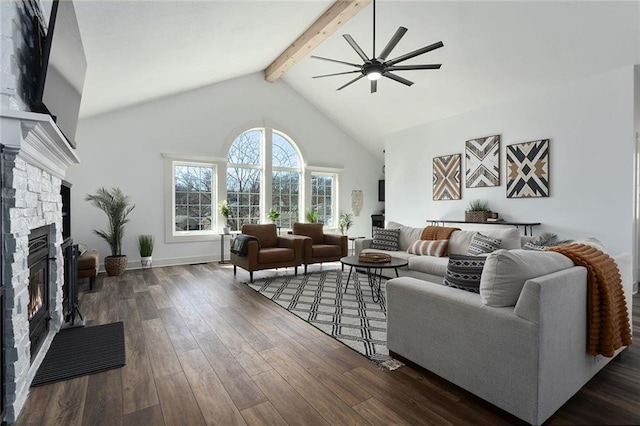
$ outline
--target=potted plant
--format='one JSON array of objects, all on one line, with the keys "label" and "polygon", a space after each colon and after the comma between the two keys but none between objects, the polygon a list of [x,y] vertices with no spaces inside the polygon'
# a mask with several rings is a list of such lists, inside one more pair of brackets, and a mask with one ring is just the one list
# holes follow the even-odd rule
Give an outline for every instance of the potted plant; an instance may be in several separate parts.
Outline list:
[{"label": "potted plant", "polygon": [[474,200],[469,203],[469,208],[465,212],[465,222],[486,222],[487,218],[490,217],[491,213],[488,202],[487,200]]},{"label": "potted plant", "polygon": [[268,219],[272,221],[274,224],[280,217],[281,213],[277,210],[275,208],[271,208],[268,213],[267,215]]},{"label": "potted plant", "polygon": [[309,223],[317,223],[318,221],[319,216],[319,212],[316,210],[308,210],[306,213],[306,218]]},{"label": "potted plant", "polygon": [[87,194],[85,200],[89,202],[94,206],[102,210],[106,215],[109,222],[109,226],[108,230],[94,230],[95,233],[102,238],[109,244],[111,251],[111,256],[105,257],[105,269],[108,276],[117,276],[121,275],[125,272],[128,261],[127,256],[122,254],[122,243],[124,232],[125,224],[129,222],[128,216],[135,207],[129,200],[129,197],[124,195],[120,189],[116,187],[108,189],[103,187],[97,189],[96,194]]},{"label": "potted plant", "polygon": [[138,236],[137,240],[139,251],[141,258],[141,264],[142,268],[150,268],[152,265],[152,256],[154,245],[154,239],[152,235],[146,234],[142,234]]},{"label": "potted plant", "polygon": [[229,219],[232,213],[231,207],[229,205],[227,200],[226,199],[219,202],[218,206],[218,210],[221,215],[225,218],[225,225],[223,229],[223,233],[225,234],[229,234],[230,232],[228,225]]},{"label": "potted plant", "polygon": [[345,235],[353,224],[353,215],[350,213],[343,213],[339,218],[338,226],[340,231],[342,235]]}]

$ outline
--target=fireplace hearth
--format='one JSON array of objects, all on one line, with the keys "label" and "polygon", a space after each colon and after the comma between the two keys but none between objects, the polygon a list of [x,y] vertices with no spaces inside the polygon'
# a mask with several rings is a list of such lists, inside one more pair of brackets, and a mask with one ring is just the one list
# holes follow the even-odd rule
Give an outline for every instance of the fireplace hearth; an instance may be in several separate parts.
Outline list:
[{"label": "fireplace hearth", "polygon": [[50,271],[49,269],[51,245],[49,241],[49,237],[53,231],[52,225],[48,225],[33,230],[29,236],[29,253],[28,258],[29,278],[28,291],[29,295],[28,300],[27,312],[29,323],[29,338],[31,345],[30,354],[32,359],[40,348],[44,339],[48,335],[50,318],[49,307]]}]

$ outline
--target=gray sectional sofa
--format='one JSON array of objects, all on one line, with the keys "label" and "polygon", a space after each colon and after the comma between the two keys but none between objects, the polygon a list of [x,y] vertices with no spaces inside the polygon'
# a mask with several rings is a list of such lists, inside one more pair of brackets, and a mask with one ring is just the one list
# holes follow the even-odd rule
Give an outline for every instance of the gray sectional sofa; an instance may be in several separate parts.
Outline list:
[{"label": "gray sectional sofa", "polygon": [[[531,424],[542,424],[613,358],[587,355],[587,271],[559,253],[535,252],[520,249],[521,239],[508,230],[495,230],[503,233],[505,247],[487,256],[480,283],[480,294],[442,285],[448,259],[409,255],[400,251],[388,253],[395,257],[408,257],[409,267],[402,271],[400,278],[389,279],[386,285],[387,315],[387,345],[392,355],[419,365]],[[614,257],[621,274],[630,320],[632,304],[632,276],[631,255],[624,254]],[[465,254],[470,239],[466,231],[457,231],[450,238],[450,252]],[[401,246],[407,247],[409,238],[420,238],[415,229],[403,229]],[[365,251],[369,242],[361,241],[360,251]],[[404,226],[390,221],[387,228]]]},{"label": "gray sectional sofa", "polygon": [[[399,276],[408,276],[433,282],[442,282],[448,263],[448,257],[441,257],[423,256],[407,253],[408,246],[414,241],[420,239],[424,228],[412,227],[389,221],[385,228],[394,229],[400,229],[399,250],[395,251],[378,250],[370,248],[373,242],[372,238],[357,239],[354,241],[355,255],[368,252],[381,253],[386,253],[398,258],[407,259],[408,267],[398,269]],[[520,236],[520,232],[515,228],[499,228],[482,230],[482,234],[491,237],[501,239],[500,249],[519,249],[529,238]],[[467,254],[470,243],[477,231],[473,230],[461,230],[453,232],[449,239],[448,253],[459,254]],[[387,269],[382,271],[389,278],[395,277],[395,270]]]}]

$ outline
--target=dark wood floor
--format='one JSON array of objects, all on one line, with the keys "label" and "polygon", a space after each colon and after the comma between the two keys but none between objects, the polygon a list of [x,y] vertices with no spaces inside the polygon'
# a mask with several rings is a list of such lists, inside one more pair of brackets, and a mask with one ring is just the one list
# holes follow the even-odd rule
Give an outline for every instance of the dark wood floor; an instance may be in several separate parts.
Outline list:
[{"label": "dark wood floor", "polygon": [[[99,277],[94,291],[88,291],[86,283],[82,283],[81,308],[90,326],[124,320],[128,363],[122,368],[33,389],[17,425],[122,425],[275,424],[304,425],[327,424],[437,424],[518,424],[517,419],[432,374],[405,366],[395,371],[380,370],[373,363],[241,284],[249,275],[242,270],[234,280],[232,267],[214,263],[127,272],[122,278]],[[549,420],[549,424],[640,424],[640,347],[633,345],[619,360],[612,362]],[[640,297],[634,297],[634,334],[640,337]],[[274,272],[256,273],[257,278]]]}]

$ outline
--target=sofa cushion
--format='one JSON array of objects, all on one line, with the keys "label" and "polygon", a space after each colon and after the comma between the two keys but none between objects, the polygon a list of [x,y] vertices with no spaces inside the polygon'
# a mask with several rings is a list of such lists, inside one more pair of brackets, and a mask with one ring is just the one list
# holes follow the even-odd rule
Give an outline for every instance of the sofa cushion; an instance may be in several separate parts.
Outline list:
[{"label": "sofa cushion", "polygon": [[[521,248],[521,242],[520,231],[514,227],[509,228],[487,229],[482,229],[482,234],[492,238],[496,238],[501,240],[500,248],[509,250]],[[449,240],[449,254],[467,254],[470,243],[477,231],[465,230],[461,230],[459,231],[454,231]]]},{"label": "sofa cushion", "polygon": [[407,249],[407,253],[419,255],[424,255],[438,257],[442,257],[447,255],[448,240],[417,240],[410,244],[409,248]]},{"label": "sofa cushion", "polygon": [[399,243],[400,229],[394,229],[380,228],[374,227],[373,234],[373,241],[371,247],[373,249],[385,250],[390,251],[398,251]]},{"label": "sofa cushion", "polygon": [[480,293],[483,303],[489,306],[498,307],[515,306],[525,282],[529,279],[545,275],[572,267],[573,263],[570,259],[559,253],[542,251],[520,250],[508,250],[500,249],[488,255],[482,275],[480,286]]},{"label": "sofa cushion", "polygon": [[538,245],[534,244],[534,243],[529,241],[524,244],[522,248],[526,250],[539,251],[543,251],[547,249],[547,247],[546,246]]},{"label": "sofa cushion", "polygon": [[286,248],[270,247],[272,248],[261,248],[258,254],[258,264],[268,264],[284,262],[290,261],[294,260],[295,256],[295,250]]},{"label": "sofa cushion", "polygon": [[[408,259],[408,268],[413,271],[444,277],[448,266],[449,258],[445,257],[436,257],[428,256],[412,255]],[[393,257],[399,257],[395,253]]]},{"label": "sofa cushion", "polygon": [[487,257],[470,256],[464,255],[458,255],[452,254],[449,258],[448,264],[444,278],[443,284],[447,286],[478,293],[480,285],[483,268]]},{"label": "sofa cushion", "polygon": [[486,253],[490,253],[500,248],[501,239],[488,237],[480,233],[476,233],[472,239],[467,254],[471,256],[475,256]]},{"label": "sofa cushion", "polygon": [[424,228],[419,228],[406,226],[392,221],[388,221],[386,227],[390,229],[399,229],[400,231],[399,246],[398,250],[406,251],[411,243],[417,240],[420,240],[423,232]]},{"label": "sofa cushion", "polygon": [[307,236],[313,239],[312,240],[314,245],[319,244],[323,244],[324,242],[323,223],[293,223],[293,234]]}]

